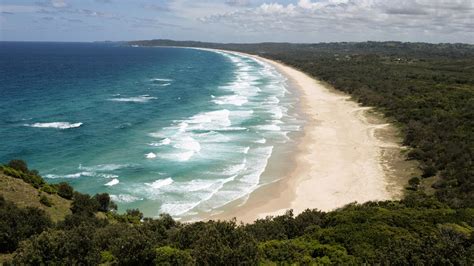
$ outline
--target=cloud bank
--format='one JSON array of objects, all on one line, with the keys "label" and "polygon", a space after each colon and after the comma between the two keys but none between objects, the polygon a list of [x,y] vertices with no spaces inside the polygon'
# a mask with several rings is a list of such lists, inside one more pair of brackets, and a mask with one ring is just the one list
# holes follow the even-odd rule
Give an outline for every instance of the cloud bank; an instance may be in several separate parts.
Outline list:
[{"label": "cloud bank", "polygon": [[470,0],[402,0],[398,1],[384,0],[324,0],[318,1],[301,0],[297,2],[284,5],[279,3],[264,3],[256,7],[219,14],[215,14],[200,18],[202,22],[210,24],[222,24],[248,32],[259,33],[277,32],[284,33],[332,33],[336,32],[345,36],[360,35],[366,33],[372,35],[388,37],[392,34],[395,40],[399,35],[410,34],[432,35],[441,34],[471,34],[471,42],[474,31],[474,1]]}]

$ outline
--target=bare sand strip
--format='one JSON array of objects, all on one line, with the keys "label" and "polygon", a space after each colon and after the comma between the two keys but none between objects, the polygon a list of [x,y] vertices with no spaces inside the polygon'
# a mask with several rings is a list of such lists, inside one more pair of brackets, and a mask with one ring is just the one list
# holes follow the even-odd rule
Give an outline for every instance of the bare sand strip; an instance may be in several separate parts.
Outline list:
[{"label": "bare sand strip", "polygon": [[212,219],[227,219],[236,217],[238,221],[251,222],[258,218],[281,214],[291,208],[296,215],[306,209],[333,210],[353,202],[363,203],[368,201],[396,199],[401,197],[406,180],[417,171],[416,163],[406,161],[401,152],[402,148],[396,129],[386,122],[379,116],[369,113],[370,108],[363,107],[351,100],[349,96],[335,90],[300,71],[275,61],[252,55],[242,54],[270,64],[289,79],[290,86],[298,90],[301,96],[302,108],[308,119],[304,129],[304,135],[301,139],[294,158],[289,158],[285,163],[295,162],[294,170],[277,182],[258,189],[250,195],[246,203],[240,206],[228,206],[222,214],[208,217]]}]

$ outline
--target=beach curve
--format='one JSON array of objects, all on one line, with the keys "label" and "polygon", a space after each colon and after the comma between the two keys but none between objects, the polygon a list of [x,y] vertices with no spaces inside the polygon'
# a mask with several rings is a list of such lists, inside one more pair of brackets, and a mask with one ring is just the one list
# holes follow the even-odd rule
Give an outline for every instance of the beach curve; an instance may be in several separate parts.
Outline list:
[{"label": "beach curve", "polygon": [[[251,57],[271,65],[287,78],[290,84],[301,96],[302,109],[307,118],[303,137],[299,140],[298,147],[294,158],[288,158],[294,161],[294,168],[281,179],[255,190],[244,204],[227,206],[222,213],[204,219],[230,219],[236,217],[238,221],[252,222],[256,219],[282,214],[291,209],[295,215],[307,209],[318,209],[324,211],[334,210],[350,203],[399,199],[403,194],[404,185],[416,167],[412,162],[407,162],[400,152],[404,149],[394,127],[379,117],[377,122],[369,113],[370,107],[362,107],[347,95],[296,69],[279,62],[254,55],[231,51],[219,51]],[[384,137],[377,136],[376,130],[387,130],[388,134]],[[387,159],[387,149],[391,149],[392,157]],[[398,165],[398,169],[394,169],[394,165]]]}]

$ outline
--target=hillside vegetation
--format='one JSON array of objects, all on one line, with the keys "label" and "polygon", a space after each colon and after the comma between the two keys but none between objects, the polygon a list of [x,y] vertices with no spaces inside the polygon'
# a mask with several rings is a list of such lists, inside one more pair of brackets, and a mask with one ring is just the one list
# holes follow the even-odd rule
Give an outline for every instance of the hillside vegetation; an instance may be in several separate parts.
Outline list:
[{"label": "hillside vegetation", "polygon": [[[291,211],[281,216],[258,220],[252,224],[245,225],[230,221],[197,222],[186,224],[173,220],[169,215],[163,214],[157,219],[144,218],[139,210],[127,210],[125,214],[115,214],[115,207],[106,193],[93,196],[73,192],[71,208],[64,220],[53,222],[45,210],[33,207],[20,207],[0,195],[0,251],[3,262],[17,264],[64,264],[175,265],[240,265],[313,264],[317,265],[342,264],[442,264],[471,265],[474,261],[474,209],[454,209],[421,192],[411,191],[404,200],[395,202],[370,202],[362,205],[352,204],[338,210],[326,213],[315,210],[308,210],[295,217]],[[29,174],[15,168],[16,173],[23,175]],[[35,188],[34,196],[42,188]],[[98,216],[97,211],[104,215]]]},{"label": "hillside vegetation", "polygon": [[[0,172],[0,195],[3,196],[5,200],[13,202],[19,207],[24,207],[22,208],[31,207],[41,209],[47,213],[54,222],[62,220],[70,213],[70,209],[71,201],[63,198],[55,194],[50,194],[46,192],[38,190],[29,184],[20,179],[8,176]],[[41,202],[43,197],[43,202],[50,202],[50,207]],[[44,200],[45,197],[48,200]]]},{"label": "hillside vegetation", "polygon": [[0,259],[15,264],[199,265],[356,265],[364,264],[401,265],[474,265],[474,182],[472,161],[474,148],[473,126],[474,94],[474,49],[471,45],[382,43],[292,44],[265,44],[229,45],[164,41],[143,41],[132,43],[143,45],[180,45],[230,49],[258,54],[296,67],[331,84],[336,88],[349,93],[363,104],[374,106],[400,127],[404,135],[405,144],[411,147],[409,157],[420,161],[423,175],[410,179],[405,198],[399,201],[370,202],[363,204],[352,204],[331,212],[307,210],[295,217],[290,210],[285,215],[258,220],[251,224],[238,224],[234,221],[217,221],[182,223],[163,213],[158,219],[143,218],[139,210],[128,210],[123,215],[115,212],[116,207],[107,194],[91,196],[75,192],[66,184],[49,185],[36,172],[29,170],[25,163],[15,160],[2,167],[3,173],[34,188],[35,197],[40,191],[71,200],[70,211],[63,220],[53,222],[46,211],[19,204],[21,197],[0,196],[0,253],[6,253]]}]

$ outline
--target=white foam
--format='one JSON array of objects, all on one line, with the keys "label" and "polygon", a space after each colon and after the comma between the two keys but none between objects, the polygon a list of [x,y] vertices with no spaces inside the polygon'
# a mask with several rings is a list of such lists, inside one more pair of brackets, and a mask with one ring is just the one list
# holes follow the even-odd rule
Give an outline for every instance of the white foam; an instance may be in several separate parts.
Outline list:
[{"label": "white foam", "polygon": [[154,78],[150,80],[152,81],[156,81],[169,82],[174,81],[172,79],[162,78]]},{"label": "white foam", "polygon": [[189,136],[184,136],[186,137],[181,138],[178,143],[174,145],[175,148],[187,150],[195,152],[199,152],[201,150],[201,146],[200,143],[193,138]]},{"label": "white foam", "polygon": [[191,210],[196,207],[203,202],[207,201],[211,198],[227,183],[234,180],[235,176],[227,178],[213,181],[205,180],[194,180],[178,184],[179,183],[174,183],[178,186],[169,186],[165,188],[176,189],[181,193],[184,191],[191,192],[195,192],[199,191],[202,195],[199,200],[168,202],[163,204],[160,209],[160,212],[164,213],[168,213],[171,215],[181,215]]},{"label": "white foam", "polygon": [[111,194],[110,197],[114,202],[121,203],[129,203],[141,200],[143,200],[143,198],[139,198],[128,194],[121,194],[117,195]]},{"label": "white foam", "polygon": [[260,130],[271,131],[280,131],[281,129],[280,127],[274,124],[269,124],[271,125],[264,125],[256,126],[256,128]]},{"label": "white foam", "polygon": [[182,152],[159,156],[166,159],[169,159],[174,161],[178,161],[182,162],[189,161],[194,154],[196,152],[192,151],[187,151],[189,152]]},{"label": "white foam", "polygon": [[266,143],[266,139],[265,138],[261,138],[263,139],[256,140],[255,143],[264,144]]},{"label": "white foam", "polygon": [[142,96],[133,97],[115,98],[108,99],[109,101],[122,102],[130,102],[141,103],[145,103],[151,100],[157,99],[158,98],[147,95],[140,95]]},{"label": "white foam", "polygon": [[83,123],[79,122],[80,123],[59,122],[49,122],[45,123],[41,123],[25,124],[23,125],[26,126],[38,128],[50,128],[65,129],[76,128],[80,127]]},{"label": "white foam", "polygon": [[[169,145],[171,143],[171,139],[169,138],[165,138],[163,139],[159,142],[153,142],[148,144],[149,146],[153,146],[157,147],[160,146]],[[149,135],[155,136],[154,132]]]},{"label": "white foam", "polygon": [[237,95],[231,95],[227,96],[223,96],[213,100],[213,102],[219,105],[230,105],[241,106],[246,103],[248,102],[248,98],[243,96]]},{"label": "white foam", "polygon": [[229,118],[230,111],[226,109],[220,110],[201,113],[196,115],[192,117],[186,122],[194,129],[205,129],[209,130],[222,128],[223,127],[227,127],[231,125],[231,122]]},{"label": "white foam", "polygon": [[237,175],[243,170],[246,168],[247,160],[244,158],[243,162],[241,164],[233,165],[229,167],[222,172],[223,175]]},{"label": "white foam", "polygon": [[120,182],[119,180],[115,178],[116,179],[114,179],[109,182],[103,185],[107,186],[112,186],[116,185]]},{"label": "white foam", "polygon": [[96,174],[92,172],[87,172],[85,171],[83,172],[76,173],[72,174],[63,175],[59,175],[49,174],[44,176],[47,178],[53,179],[58,178],[72,178],[70,179],[78,178],[82,176],[93,176]]},{"label": "white foam", "polygon": [[97,174],[97,176],[102,177],[108,179],[114,178],[118,178],[119,177],[118,175],[110,174]]},{"label": "white foam", "polygon": [[236,179],[233,184],[231,189],[224,189],[217,192],[213,195],[212,201],[212,205],[211,209],[218,208],[228,203],[247,196],[258,187],[260,182],[260,178],[264,171],[271,155],[273,150],[272,145],[267,147],[257,148],[252,151],[254,157],[252,161],[246,162],[245,166],[239,173],[240,178]]},{"label": "white foam", "polygon": [[172,178],[169,177],[165,179],[161,179],[157,180],[152,183],[144,183],[148,186],[154,189],[158,189],[163,187],[166,186],[170,185],[174,182]]},{"label": "white foam", "polygon": [[148,159],[152,159],[157,157],[157,155],[155,153],[151,152],[147,154],[144,156]]},{"label": "white foam", "polygon": [[166,138],[164,139],[160,142],[162,145],[167,145],[171,143],[171,140],[168,138]]},{"label": "white foam", "polygon": [[96,172],[94,171],[112,171],[124,168],[131,166],[127,164],[104,164],[88,167],[82,166],[82,164],[80,164],[78,168],[78,169],[83,170]]}]

